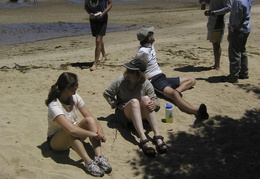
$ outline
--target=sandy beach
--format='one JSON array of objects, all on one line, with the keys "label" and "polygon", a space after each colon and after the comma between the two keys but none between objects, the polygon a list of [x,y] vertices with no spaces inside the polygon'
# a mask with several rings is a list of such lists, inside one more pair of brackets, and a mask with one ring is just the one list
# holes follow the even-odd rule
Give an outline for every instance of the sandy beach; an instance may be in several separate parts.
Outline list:
[{"label": "sandy beach", "polygon": [[[143,1],[126,4],[114,4],[109,14],[109,25],[127,27],[131,30],[108,32],[104,38],[104,41],[109,60],[98,66],[98,70],[93,71],[71,66],[72,63],[79,63],[92,62],[94,58],[94,38],[89,34],[43,40],[26,43],[20,43],[0,46],[0,109],[1,113],[0,128],[0,179],[20,179],[37,178],[64,179],[75,178],[80,179],[93,177],[86,173],[81,159],[72,149],[66,152],[58,153],[49,150],[46,142],[47,124],[47,108],[44,103],[50,87],[55,83],[59,75],[65,71],[76,73],[79,78],[79,87],[78,92],[85,102],[87,107],[100,122],[107,136],[107,141],[102,146],[103,153],[107,157],[113,168],[112,173],[103,177],[114,179],[136,179],[189,178],[193,179],[202,178],[244,178],[260,178],[260,81],[259,72],[260,40],[259,25],[260,9],[259,3],[253,4],[251,23],[253,29],[249,37],[247,47],[249,59],[249,79],[241,80],[236,84],[224,83],[220,81],[221,76],[229,74],[228,46],[226,29],[222,45],[221,67],[219,71],[211,69],[213,62],[212,44],[206,40],[207,31],[206,27],[207,19],[201,10],[199,3],[173,3],[162,1]],[[137,29],[143,26],[148,27],[155,26],[155,46],[160,67],[167,76],[194,76],[197,80],[195,87],[183,93],[183,98],[195,106],[206,103],[210,118],[202,122],[195,121],[195,116],[181,112],[178,108],[174,106],[174,123],[162,123],[165,116],[165,100],[159,99],[162,108],[157,113],[159,128],[169,149],[168,153],[164,155],[158,155],[154,158],[146,158],[138,146],[139,139],[135,132],[125,129],[114,121],[114,112],[101,94],[109,84],[125,70],[122,64],[133,59],[139,45],[136,36]],[[54,0],[50,2],[45,1],[31,7],[0,11],[0,25],[68,23],[88,24],[88,17],[84,10],[83,6],[74,5],[65,3],[61,0]],[[90,147],[88,138],[85,142],[86,149]],[[147,128],[147,134],[152,138],[152,132]],[[93,151],[89,150],[89,155],[93,157]]]}]

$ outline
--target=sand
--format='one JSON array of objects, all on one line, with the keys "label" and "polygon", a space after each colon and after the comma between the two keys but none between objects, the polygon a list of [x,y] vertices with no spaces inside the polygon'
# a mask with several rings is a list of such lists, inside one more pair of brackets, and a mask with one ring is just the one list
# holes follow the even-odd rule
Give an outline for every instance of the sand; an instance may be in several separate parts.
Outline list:
[{"label": "sand", "polygon": [[[260,6],[255,3],[252,9],[252,17],[251,21],[253,29],[248,40],[249,72],[250,78],[234,84],[220,82],[220,77],[229,73],[227,30],[225,34],[222,45],[221,67],[220,71],[212,70],[213,60],[212,46],[206,39],[206,19],[198,4],[155,2],[150,1],[126,4],[115,4],[110,12],[109,24],[133,27],[133,30],[125,31],[109,32],[104,38],[107,53],[109,53],[109,60],[95,71],[70,66],[71,63],[81,63],[94,61],[94,38],[89,34],[85,35],[59,38],[5,46],[0,47],[0,90],[1,97],[0,102],[1,117],[0,126],[0,179],[23,178],[75,178],[80,179],[93,177],[86,173],[80,158],[72,149],[66,152],[58,153],[50,151],[46,143],[47,121],[47,108],[44,103],[50,87],[62,72],[67,71],[75,73],[79,76],[79,93],[92,113],[100,122],[107,136],[107,142],[103,144],[102,151],[113,167],[113,172],[103,178],[129,179],[154,178],[260,178],[260,171],[260,127],[259,117],[260,113],[259,102],[260,96],[259,59],[260,23],[259,25]],[[138,147],[138,137],[135,132],[124,129],[114,121],[113,111],[103,97],[102,92],[116,77],[122,74],[124,70],[123,63],[132,59],[135,54],[139,44],[136,38],[137,29],[142,26],[155,26],[155,46],[159,63],[163,72],[169,76],[194,76],[197,80],[195,87],[183,93],[183,98],[195,106],[206,103],[210,117],[207,121],[197,123],[194,116],[182,112],[175,106],[174,111],[174,123],[161,122],[165,115],[164,105],[167,101],[160,99],[162,108],[157,114],[159,129],[168,145],[169,151],[166,155],[158,155],[154,158],[146,158]],[[62,23],[88,23],[87,17],[82,6],[69,5],[57,0],[51,2],[41,2],[37,5],[29,8],[21,8],[5,11],[0,11],[0,24]],[[152,133],[147,127],[147,134],[152,137]],[[86,147],[89,148],[90,142],[86,139]],[[88,149],[90,156],[94,153]]]}]

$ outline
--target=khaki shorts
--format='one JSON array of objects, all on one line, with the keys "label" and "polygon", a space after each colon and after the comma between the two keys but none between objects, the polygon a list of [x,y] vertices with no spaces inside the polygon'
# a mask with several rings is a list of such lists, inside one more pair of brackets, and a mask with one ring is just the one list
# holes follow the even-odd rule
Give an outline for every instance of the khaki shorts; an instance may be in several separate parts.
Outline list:
[{"label": "khaki shorts", "polygon": [[213,31],[212,36],[212,40],[211,38],[210,42],[215,43],[221,43],[222,42],[223,34],[223,29],[217,29]]}]

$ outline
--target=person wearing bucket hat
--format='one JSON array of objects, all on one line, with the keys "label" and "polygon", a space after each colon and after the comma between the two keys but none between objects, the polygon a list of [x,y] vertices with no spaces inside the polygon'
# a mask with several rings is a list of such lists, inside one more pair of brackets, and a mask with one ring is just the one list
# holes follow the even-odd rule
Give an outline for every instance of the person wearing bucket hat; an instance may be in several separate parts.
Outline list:
[{"label": "person wearing bucket hat", "polygon": [[182,92],[194,86],[196,82],[195,78],[191,76],[170,78],[165,75],[160,68],[157,62],[156,53],[154,46],[154,42],[155,40],[154,36],[153,27],[148,28],[142,27],[137,33],[137,38],[140,42],[140,46],[136,54],[135,58],[143,60],[146,64],[147,68],[145,72],[146,76],[151,82],[156,92],[157,96],[165,99],[175,104],[180,110],[189,114],[195,114],[196,118],[204,120],[210,118],[207,112],[207,108],[205,104],[201,104],[198,108],[193,106],[182,98]]},{"label": "person wearing bucket hat", "polygon": [[139,59],[133,59],[135,60],[131,60],[130,62],[124,64],[125,67],[130,70],[140,70],[141,72],[145,72],[146,70],[146,66],[145,62]]},{"label": "person wearing bucket hat", "polygon": [[163,140],[164,139],[160,134],[158,129],[158,125],[155,112],[159,110],[160,106],[152,85],[149,80],[147,80],[144,73],[146,70],[146,65],[141,59],[135,59],[123,65],[127,68],[124,74],[119,77],[109,85],[107,89],[103,92],[103,96],[115,111],[117,121],[125,126],[133,125],[135,128],[140,138],[139,146],[147,157],[153,157],[157,154],[154,149],[150,144],[149,140],[144,133],[143,120],[147,120],[149,123],[154,134],[153,141],[156,147],[157,152],[162,154],[167,152],[167,146]]}]

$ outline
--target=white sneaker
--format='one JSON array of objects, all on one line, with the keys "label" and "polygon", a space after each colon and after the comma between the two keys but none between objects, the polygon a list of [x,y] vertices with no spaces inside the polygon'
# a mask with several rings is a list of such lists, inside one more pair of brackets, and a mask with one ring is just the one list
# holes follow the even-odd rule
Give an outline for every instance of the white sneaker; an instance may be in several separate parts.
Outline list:
[{"label": "white sneaker", "polygon": [[99,157],[95,157],[95,163],[107,174],[111,172],[112,170],[112,169],[111,165],[107,163],[105,156],[101,155]]},{"label": "white sneaker", "polygon": [[88,173],[94,176],[101,177],[105,176],[104,175],[104,173],[99,167],[92,159],[88,164],[85,165],[85,167]]}]

